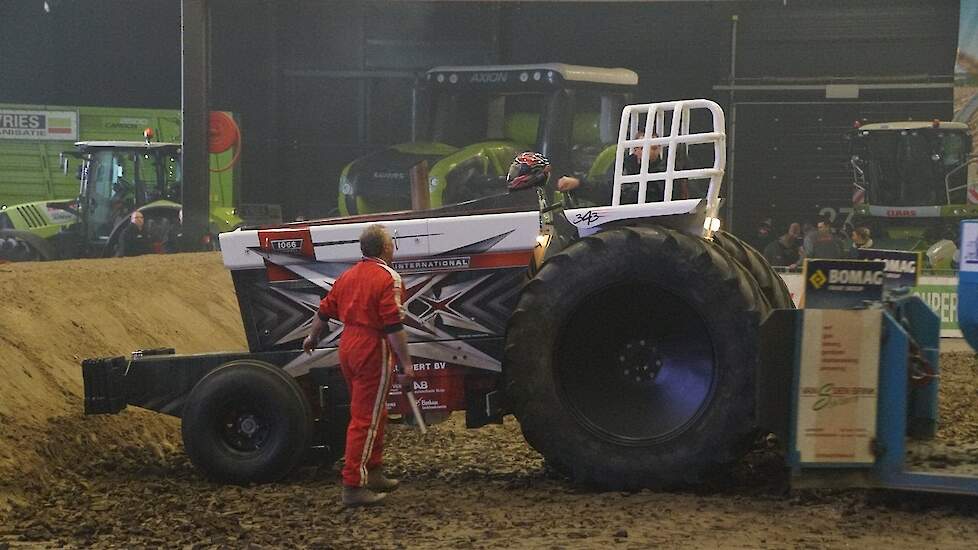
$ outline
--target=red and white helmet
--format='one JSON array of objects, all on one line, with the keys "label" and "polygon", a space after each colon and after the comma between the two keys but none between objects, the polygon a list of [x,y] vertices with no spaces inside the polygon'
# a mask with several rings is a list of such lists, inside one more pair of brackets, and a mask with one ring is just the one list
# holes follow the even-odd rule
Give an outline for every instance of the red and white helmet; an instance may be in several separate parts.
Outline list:
[{"label": "red and white helmet", "polygon": [[517,155],[510,167],[507,178],[507,187],[510,192],[535,187],[542,187],[548,182],[551,172],[550,162],[546,157],[539,153],[527,151]]}]

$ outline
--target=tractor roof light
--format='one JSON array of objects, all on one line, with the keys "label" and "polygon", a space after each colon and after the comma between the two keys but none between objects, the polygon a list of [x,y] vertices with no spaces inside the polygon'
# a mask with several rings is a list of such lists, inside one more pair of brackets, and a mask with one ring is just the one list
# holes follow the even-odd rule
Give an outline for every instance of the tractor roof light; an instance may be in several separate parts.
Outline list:
[{"label": "tractor roof light", "polygon": [[144,130],[143,135],[147,144],[149,144],[152,140],[154,136],[154,132],[152,128],[147,128],[145,129]]},{"label": "tractor roof light", "polygon": [[854,129],[858,129],[862,126],[862,122],[858,119],[853,122],[853,127]]}]

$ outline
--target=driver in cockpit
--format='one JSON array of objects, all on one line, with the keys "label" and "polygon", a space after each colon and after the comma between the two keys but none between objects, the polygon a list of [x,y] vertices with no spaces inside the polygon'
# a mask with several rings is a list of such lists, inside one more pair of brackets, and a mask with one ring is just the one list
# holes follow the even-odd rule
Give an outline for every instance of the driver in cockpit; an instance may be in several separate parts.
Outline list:
[{"label": "driver in cockpit", "polygon": [[[585,200],[598,205],[610,205],[613,192],[615,167],[613,164],[602,179],[589,180],[583,176],[562,175],[557,182],[557,190],[564,193],[569,193],[576,198]],[[624,158],[623,165],[623,172],[627,175],[634,175],[639,173],[641,163],[642,145],[631,149]],[[650,145],[649,150],[649,172],[664,171],[664,162],[661,145]],[[664,181],[651,181],[648,183],[646,202],[662,201],[664,194]],[[623,198],[622,203],[630,204],[637,203],[637,184],[627,184],[623,188]],[[634,139],[640,139],[645,137],[645,133],[639,130]]]}]

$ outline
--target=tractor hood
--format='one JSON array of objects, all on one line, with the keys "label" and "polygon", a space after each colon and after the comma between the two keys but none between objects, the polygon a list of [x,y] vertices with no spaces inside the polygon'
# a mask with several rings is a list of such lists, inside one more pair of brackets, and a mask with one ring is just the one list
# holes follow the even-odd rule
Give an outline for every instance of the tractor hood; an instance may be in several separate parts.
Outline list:
[{"label": "tractor hood", "polygon": [[429,168],[442,159],[459,149],[439,143],[409,143],[395,145],[360,158],[349,164],[340,179],[340,193],[351,200],[356,196],[374,205],[396,210],[411,208],[411,169],[422,162],[427,162]]},{"label": "tractor hood", "polygon": [[427,162],[429,168],[437,162],[458,150],[454,147],[438,143],[407,143],[392,146],[355,160],[345,172],[340,191],[345,195],[358,195],[367,199],[386,199],[393,198],[407,201],[407,206],[411,206],[411,169],[423,162]]},{"label": "tractor hood", "polygon": [[29,231],[39,231],[44,232],[45,229],[58,231],[60,227],[78,222],[75,201],[67,200],[51,200],[26,203],[9,206],[0,207],[0,229],[13,229]]}]

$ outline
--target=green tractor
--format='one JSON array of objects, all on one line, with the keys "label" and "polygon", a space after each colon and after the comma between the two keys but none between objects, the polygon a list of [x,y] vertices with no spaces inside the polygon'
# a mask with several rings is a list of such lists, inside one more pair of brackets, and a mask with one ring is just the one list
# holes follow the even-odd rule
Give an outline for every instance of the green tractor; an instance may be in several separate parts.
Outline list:
[{"label": "green tractor", "polygon": [[976,159],[968,157],[973,145],[967,124],[957,122],[897,122],[856,125],[847,135],[853,179],[853,225],[869,227],[876,248],[925,251],[931,268],[950,269],[962,219],[978,218],[978,182],[969,182],[968,168]]},{"label": "green tractor", "polygon": [[603,178],[614,162],[620,113],[638,82],[637,73],[627,69],[588,67],[554,63],[537,65],[437,67],[427,71],[419,94],[424,100],[420,140],[396,145],[352,161],[340,174],[338,207],[342,216],[413,209],[412,188],[427,188],[427,206],[432,208],[488,197],[500,192],[499,178],[503,178],[516,153],[532,149],[547,155],[556,166],[568,173]]},{"label": "green tractor", "polygon": [[[80,194],[75,200],[47,200],[0,207],[0,261],[28,261],[110,256],[114,254],[121,233],[129,223],[130,215],[137,210],[143,213],[151,240],[161,253],[178,232],[182,180],[180,144],[147,141],[86,141],[75,143],[76,150],[62,154],[63,168],[67,172],[71,156],[82,160],[77,172],[80,182]],[[213,235],[234,229],[243,223],[232,203],[233,191],[231,182],[211,182],[210,228]]]}]

